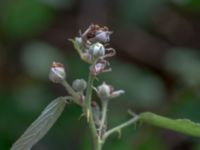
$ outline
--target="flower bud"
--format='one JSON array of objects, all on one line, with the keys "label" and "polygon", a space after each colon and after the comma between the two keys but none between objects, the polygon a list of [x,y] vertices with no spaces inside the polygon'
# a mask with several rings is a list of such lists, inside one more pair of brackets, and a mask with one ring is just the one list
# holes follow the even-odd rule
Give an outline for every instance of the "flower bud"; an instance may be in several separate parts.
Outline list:
[{"label": "flower bud", "polygon": [[49,75],[49,79],[53,82],[56,83],[60,83],[64,81],[66,77],[66,73],[64,67],[64,65],[60,63],[54,62],[53,61]]},{"label": "flower bud", "polygon": [[111,91],[112,90],[111,87],[104,82],[103,84],[98,87],[97,92],[99,97],[103,100],[109,99]]},{"label": "flower bud", "polygon": [[106,100],[118,97],[119,96],[122,94],[126,93],[125,92],[124,90],[120,90],[114,91],[114,88],[110,85],[106,85],[108,84],[104,83],[97,88],[97,93],[101,100]]},{"label": "flower bud", "polygon": [[95,76],[96,76],[100,73],[103,72],[104,68],[105,70],[106,65],[103,63],[99,63],[92,65],[90,68],[91,74]]},{"label": "flower bud", "polygon": [[78,92],[82,92],[86,89],[87,85],[86,81],[83,79],[76,79],[75,81],[74,79],[72,86],[74,90]]},{"label": "flower bud", "polygon": [[97,58],[98,57],[104,56],[105,54],[105,47],[102,45],[104,44],[102,44],[98,42],[94,44],[89,47],[89,53],[93,56]]},{"label": "flower bud", "polygon": [[103,42],[101,43],[106,43],[110,41],[110,36],[112,32],[108,31],[105,31],[101,30],[97,32],[96,31],[96,36],[95,37],[96,41]]},{"label": "flower bud", "polygon": [[102,27],[98,25],[91,24],[86,31],[82,34],[82,38],[89,41],[89,42],[94,43],[98,42],[103,43],[109,42],[110,40],[110,36],[112,33],[106,26]]},{"label": "flower bud", "polygon": [[79,43],[77,44],[82,45],[82,38],[80,37],[76,37],[75,39],[76,43]]}]

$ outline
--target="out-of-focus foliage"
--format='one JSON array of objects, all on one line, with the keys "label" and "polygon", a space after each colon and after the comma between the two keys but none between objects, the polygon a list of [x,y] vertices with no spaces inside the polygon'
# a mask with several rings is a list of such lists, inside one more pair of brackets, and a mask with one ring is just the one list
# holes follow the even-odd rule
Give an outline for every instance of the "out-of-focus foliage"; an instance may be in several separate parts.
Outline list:
[{"label": "out-of-focus foliage", "polygon": [[130,24],[134,24],[141,25],[147,27],[149,26],[147,25],[151,25],[151,20],[155,15],[160,8],[161,10],[163,6],[164,8],[165,0],[152,0],[148,1],[144,0],[127,0],[125,3],[123,0],[119,0],[119,6],[118,4],[119,9],[119,13],[123,20],[128,23]]},{"label": "out-of-focus foliage", "polygon": [[[111,119],[109,121],[109,128],[119,124],[130,117],[127,113],[128,108],[139,113],[145,111],[151,111],[174,118],[188,118],[194,121],[200,121],[199,107],[200,97],[199,93],[200,71],[200,47],[199,43],[200,31],[199,15],[200,5],[200,0],[112,0],[106,1],[92,0],[88,1],[66,0],[1,0],[0,3],[0,150],[8,150],[14,142],[40,113],[43,109],[50,101],[58,96],[67,94],[61,86],[52,84],[48,80],[48,74],[50,65],[54,60],[64,63],[67,71],[67,79],[70,83],[77,78],[83,78],[87,80],[88,70],[88,65],[81,61],[73,49],[67,39],[77,36],[80,28],[84,30],[90,23],[98,23],[102,25],[107,25],[111,30],[114,29],[114,33],[111,41],[111,46],[116,49],[117,53],[116,59],[111,61],[112,72],[100,76],[99,80],[95,81],[96,86],[104,79],[108,84],[112,84],[117,89],[124,89],[126,94],[110,103],[108,114]],[[195,139],[166,130],[158,129],[148,125],[138,124],[122,131],[121,139],[117,139],[117,134],[110,137],[104,149],[128,150],[132,149],[145,150],[180,150],[200,150],[200,146],[199,139]],[[61,117],[46,137],[35,146],[33,150],[44,149],[42,150],[69,149],[79,150],[83,149],[87,150],[91,148],[90,134],[87,127],[87,123],[83,119],[79,118],[82,110],[76,106],[72,105],[67,105],[65,110]]]},{"label": "out-of-focus foliage", "polygon": [[166,56],[166,68],[171,72],[176,75],[183,78],[181,79],[187,84],[191,86],[198,85],[199,85],[200,81],[200,75],[199,77],[200,71],[200,54],[198,50],[183,48],[174,48],[169,50]]},{"label": "out-of-focus foliage", "polygon": [[53,18],[53,13],[51,9],[36,0],[22,0],[14,1],[11,0],[7,1],[2,11],[3,15],[2,18],[2,22],[3,30],[7,36],[12,37],[10,38],[29,37],[38,34],[43,30],[48,27]]},{"label": "out-of-focus foliage", "polygon": [[179,6],[184,7],[182,8],[188,10],[198,12],[200,11],[200,1],[198,0],[173,0],[174,3]]},{"label": "out-of-focus foliage", "polygon": [[[39,79],[44,79],[42,80],[48,79],[47,76],[49,72],[49,68],[52,63],[53,61],[57,61],[59,60],[60,62],[64,61],[64,57],[59,53],[59,49],[53,47],[45,43],[39,42],[31,42],[23,46],[22,51],[21,58],[24,69],[29,75]],[[49,67],[47,67],[48,65]],[[35,61],[36,60],[38,61]]]},{"label": "out-of-focus foliage", "polygon": [[46,4],[51,7],[55,9],[59,9],[57,10],[61,9],[64,10],[69,9],[73,6],[76,1],[74,0],[39,0],[39,1],[44,3],[45,4]]},{"label": "out-of-focus foliage", "polygon": [[126,92],[126,93],[123,97],[128,100],[134,103],[136,105],[134,106],[143,107],[149,107],[151,108],[157,105],[157,106],[161,104],[164,100],[165,94],[164,84],[160,78],[149,70],[144,68],[145,69],[142,69],[136,66],[121,62],[117,61],[113,61],[115,62],[112,62],[112,66],[113,72],[110,74],[105,74],[102,79],[102,80],[109,81],[109,84],[114,85],[115,89],[119,88],[123,87],[123,88]]}]

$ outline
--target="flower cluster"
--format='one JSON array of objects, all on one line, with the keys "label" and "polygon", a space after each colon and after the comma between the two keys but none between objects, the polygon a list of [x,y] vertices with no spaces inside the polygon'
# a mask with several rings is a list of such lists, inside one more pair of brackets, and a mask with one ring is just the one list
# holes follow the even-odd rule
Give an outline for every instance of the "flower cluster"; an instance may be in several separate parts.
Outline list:
[{"label": "flower cluster", "polygon": [[[75,44],[75,48],[79,50],[78,52],[80,52],[86,61],[91,63],[90,69],[90,73],[94,76],[96,76],[101,73],[111,71],[111,69],[109,66],[110,64],[106,58],[111,57],[115,55],[115,51],[112,47],[107,48],[107,45],[109,45],[110,37],[113,31],[109,31],[109,28],[104,26],[104,27],[97,25],[91,24],[83,34],[80,30],[80,37],[76,37],[74,42],[77,44]],[[124,93],[124,91],[122,90],[116,91],[115,92],[113,87],[109,85],[108,86],[105,82],[97,88],[96,91],[100,99],[109,99],[114,98]]]},{"label": "flower cluster", "polygon": [[[64,65],[60,63],[53,62],[50,72],[49,77],[52,82],[61,84],[67,89],[68,93],[72,96],[72,100],[76,103],[83,107],[84,112],[88,119],[90,108],[91,107],[92,114],[99,136],[103,136],[102,135],[106,129],[105,113],[105,109],[107,109],[105,105],[109,102],[109,100],[117,97],[124,93],[123,89],[115,91],[113,86],[109,85],[104,82],[100,85],[96,87],[88,83],[83,79],[77,79],[73,81],[72,86],[66,81],[66,75]],[[80,32],[80,36],[75,38],[74,40],[71,39],[74,45],[74,47],[80,55],[81,59],[90,64],[89,71],[90,69],[90,75],[95,79],[99,74],[111,71],[110,64],[107,58],[114,56],[116,52],[112,47],[108,47],[110,39],[111,31],[109,31],[108,27],[101,27],[98,25],[91,24],[84,33]],[[92,90],[93,88],[100,99],[101,107],[99,107],[98,103],[94,101],[89,97],[87,92]],[[89,104],[88,102],[89,99]]]},{"label": "flower cluster", "polygon": [[105,27],[101,27],[98,25],[91,24],[86,30],[86,31],[82,33],[80,30],[80,37],[76,37],[75,40],[71,40],[74,44],[75,49],[77,50],[82,59],[92,65],[90,68],[90,72],[95,76],[96,76],[101,73],[111,71],[111,68],[109,68],[109,64],[106,58],[111,57],[115,55],[115,51],[113,48],[109,47],[108,47],[110,39],[110,35],[112,34],[112,31],[109,31],[109,28],[104,26]]},{"label": "flower cluster", "polygon": [[[94,76],[96,76],[102,73],[106,72],[111,71],[110,64],[108,60],[106,60],[106,58],[114,56],[116,52],[113,48],[109,47],[108,49],[107,44],[108,46],[110,39],[110,35],[112,34],[112,30],[111,32],[108,27],[100,27],[102,26],[92,24],[82,33],[80,30],[80,36],[75,38],[75,40],[71,40],[74,44],[75,49],[77,50],[83,60],[91,64],[90,69],[90,73]],[[50,80],[55,83],[61,83],[61,84],[65,81],[66,75],[64,67],[64,65],[60,63],[54,62],[53,62],[49,76]],[[96,91],[100,99],[110,99],[118,96],[124,93],[123,89],[115,92],[113,87],[109,85],[108,86],[105,82],[97,88]],[[73,82],[72,87],[73,91],[74,89],[74,93],[78,93],[82,97],[84,97],[84,90],[87,88],[87,84],[85,80],[81,79],[77,79]]]}]

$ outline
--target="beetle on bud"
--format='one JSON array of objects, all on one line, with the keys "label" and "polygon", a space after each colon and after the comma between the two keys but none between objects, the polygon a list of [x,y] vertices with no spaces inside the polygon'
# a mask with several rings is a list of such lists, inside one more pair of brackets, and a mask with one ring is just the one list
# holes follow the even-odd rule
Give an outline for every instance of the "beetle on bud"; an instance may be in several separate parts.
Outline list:
[{"label": "beetle on bud", "polygon": [[64,67],[64,65],[60,63],[56,62],[53,62],[50,70],[49,77],[50,80],[55,83],[62,83],[66,78],[66,73]]}]

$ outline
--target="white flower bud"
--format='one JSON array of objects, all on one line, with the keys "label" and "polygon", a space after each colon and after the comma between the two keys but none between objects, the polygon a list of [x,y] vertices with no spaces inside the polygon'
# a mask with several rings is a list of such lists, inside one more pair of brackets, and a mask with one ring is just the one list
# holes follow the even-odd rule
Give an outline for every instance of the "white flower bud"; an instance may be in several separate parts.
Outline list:
[{"label": "white flower bud", "polygon": [[60,83],[64,81],[66,77],[66,73],[64,67],[64,65],[60,63],[54,62],[53,61],[49,75],[49,79],[53,82],[56,83]]},{"label": "white flower bud", "polygon": [[81,47],[82,44],[82,38],[80,37],[76,37],[75,40]]},{"label": "white flower bud", "polygon": [[90,71],[92,75],[96,76],[100,73],[102,72],[105,67],[105,65],[101,63],[96,63],[98,64],[95,64],[90,67]]},{"label": "white flower bud", "polygon": [[74,79],[72,86],[74,90],[78,92],[82,92],[86,89],[87,85],[86,81],[83,79],[76,79],[75,81]]},{"label": "white flower bud", "polygon": [[110,41],[110,34],[113,32],[107,31],[97,31],[96,34],[95,38],[97,42],[98,41],[104,43],[106,43]]},{"label": "white flower bud", "polygon": [[100,27],[102,26],[91,24],[93,25],[90,25],[86,31],[82,34],[81,35],[82,38],[89,41],[89,42],[94,43],[98,42],[102,43],[106,43],[110,41],[110,36],[112,33],[113,32],[109,31],[108,27],[104,26],[105,27]]},{"label": "white flower bud", "polygon": [[111,91],[112,91],[111,87],[105,83],[104,83],[98,87],[97,92],[99,97],[103,100],[109,99]]},{"label": "white flower bud", "polygon": [[94,44],[89,47],[89,52],[92,56],[96,57],[100,57],[105,55],[105,49],[104,45],[98,42]]},{"label": "white flower bud", "polygon": [[125,93],[125,92],[124,90],[120,90],[114,91],[114,88],[110,85],[106,85],[108,84],[104,83],[97,88],[97,93],[101,100],[106,100],[115,98]]}]

